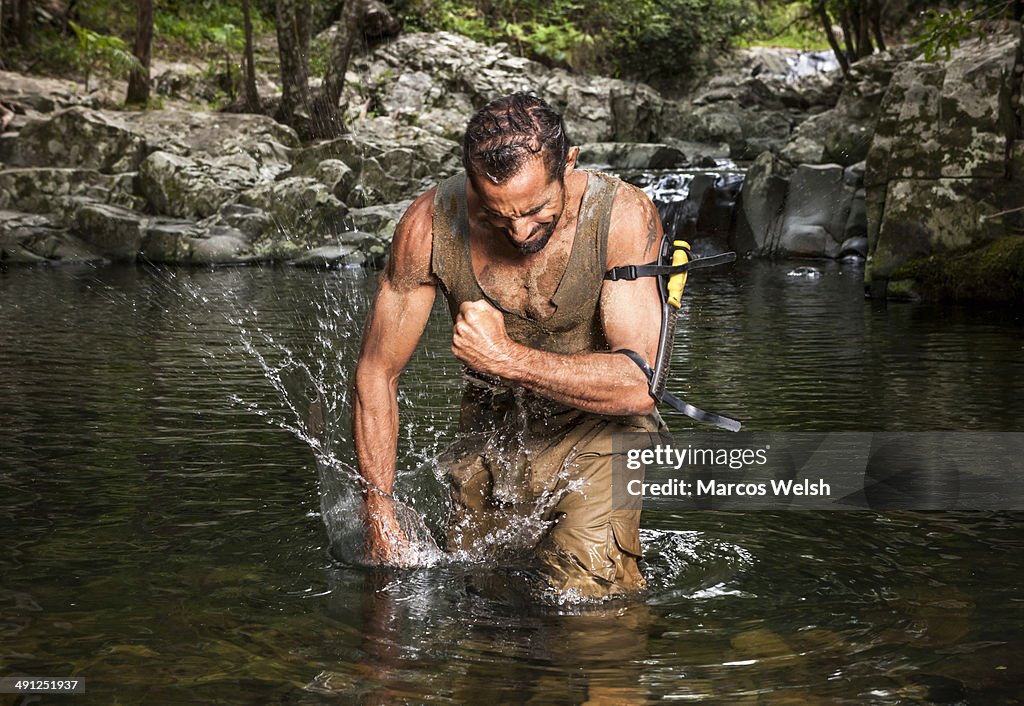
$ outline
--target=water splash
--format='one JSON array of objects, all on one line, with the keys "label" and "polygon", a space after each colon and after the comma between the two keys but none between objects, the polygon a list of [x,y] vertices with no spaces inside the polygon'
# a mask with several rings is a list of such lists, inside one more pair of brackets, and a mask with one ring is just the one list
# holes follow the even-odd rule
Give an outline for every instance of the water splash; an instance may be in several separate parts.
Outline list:
[{"label": "water splash", "polygon": [[[152,270],[151,283],[173,297],[163,313],[195,333],[196,340],[210,340],[199,329],[213,324],[229,331],[227,348],[202,347],[203,362],[215,372],[255,364],[267,385],[232,391],[229,399],[240,408],[291,434],[309,449],[319,476],[320,512],[333,556],[347,564],[374,564],[367,552],[366,519],[362,512],[366,482],[358,472],[349,433],[352,404],[350,386],[360,343],[360,319],[370,305],[364,278],[347,273],[320,273],[310,278],[310,293],[300,307],[270,289],[270,296],[254,297],[254,290],[267,291],[264,282],[253,288],[253,278],[276,277],[276,273],[258,269],[205,271]],[[404,565],[420,567],[442,565],[500,571],[528,566],[531,552],[551,528],[554,507],[569,493],[587,493],[583,480],[574,477],[574,455],[563,461],[547,491],[501,521],[493,523],[485,532],[476,527],[466,540],[459,533],[469,529],[452,522],[443,433],[429,434],[422,415],[403,421],[400,444],[416,450],[404,457],[413,461],[400,464],[392,497],[396,520],[409,546],[403,551]],[[648,562],[648,582],[655,588],[673,584],[673,578],[707,565],[676,547],[665,546],[658,534],[647,536],[658,559]],[[506,434],[502,448],[523,447],[528,426],[525,405],[520,403],[520,420]],[[400,387],[400,405],[418,407],[430,401],[416,385]],[[565,606],[585,602],[581,596],[560,595],[547,602]],[[444,537],[452,550],[441,551],[438,539]],[[451,383],[461,388],[465,382],[453,375]],[[516,495],[513,482],[502,493]],[[514,459],[507,457],[510,474]]]}]

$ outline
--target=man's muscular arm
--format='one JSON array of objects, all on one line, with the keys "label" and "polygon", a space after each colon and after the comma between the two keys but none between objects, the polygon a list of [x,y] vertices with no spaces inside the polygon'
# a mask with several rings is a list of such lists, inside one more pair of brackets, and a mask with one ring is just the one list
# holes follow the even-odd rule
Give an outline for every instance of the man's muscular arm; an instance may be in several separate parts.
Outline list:
[{"label": "man's muscular arm", "polygon": [[[655,407],[646,377],[634,362],[624,355],[611,353],[557,354],[530,348],[511,341],[506,334],[501,313],[484,301],[463,304],[456,322],[453,339],[453,352],[471,368],[511,380],[542,396],[590,412],[614,415],[647,414]],[[604,282],[600,301],[602,321],[611,350],[632,349],[650,362],[656,357],[660,327],[661,307],[655,278],[641,278],[634,281]],[[655,260],[661,244],[662,226],[654,205],[640,190],[628,186],[620,189],[613,206],[608,245],[608,268]]]},{"label": "man's muscular arm", "polygon": [[399,376],[413,353],[425,327],[434,301],[435,287],[430,272],[433,190],[416,199],[403,217],[396,230],[387,267],[380,280],[377,296],[366,321],[360,353],[355,372],[353,419],[353,436],[359,469],[367,484],[365,511],[369,535],[370,559],[389,564],[402,564],[404,539],[396,522],[390,496],[394,483],[398,429],[397,385]]}]

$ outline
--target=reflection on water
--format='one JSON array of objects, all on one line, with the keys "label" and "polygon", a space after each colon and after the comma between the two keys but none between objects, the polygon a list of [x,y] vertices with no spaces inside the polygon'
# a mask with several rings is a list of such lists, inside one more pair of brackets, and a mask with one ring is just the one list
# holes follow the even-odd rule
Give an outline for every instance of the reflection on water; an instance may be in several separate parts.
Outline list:
[{"label": "reflection on water", "polygon": [[[0,674],[84,677],[82,703],[206,701],[316,703],[357,698],[370,703],[640,703],[657,700],[704,700],[720,703],[1001,703],[1017,698],[1024,609],[1017,589],[1024,538],[1018,516],[977,513],[688,513],[649,509],[643,520],[651,592],[645,602],[566,612],[496,597],[488,585],[501,570],[461,564],[394,573],[342,566],[331,559],[319,491],[350,487],[347,385],[373,280],[363,272],[316,274],[285,269],[165,271],[110,268],[0,271],[0,630]],[[821,278],[786,277],[793,264],[743,263],[729,271],[706,273],[689,281],[670,388],[704,407],[736,416],[754,430],[1021,430],[1024,413],[1021,319],[1007,312],[871,304],[861,297],[860,270],[848,264],[817,263]],[[437,506],[437,482],[417,470],[450,440],[462,382],[448,347],[447,316],[439,306],[424,344],[402,379],[398,496],[426,514]],[[324,426],[301,430],[337,460],[336,466],[317,466],[311,448],[293,433],[314,396],[324,405]],[[255,350],[281,375],[277,390],[253,356]],[[676,435],[690,428],[688,419],[670,418]]]}]

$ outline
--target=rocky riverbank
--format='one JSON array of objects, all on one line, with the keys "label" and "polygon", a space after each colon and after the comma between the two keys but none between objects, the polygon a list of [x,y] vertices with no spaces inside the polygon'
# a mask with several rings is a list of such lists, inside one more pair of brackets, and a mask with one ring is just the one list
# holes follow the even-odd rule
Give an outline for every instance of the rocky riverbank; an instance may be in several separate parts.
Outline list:
[{"label": "rocky riverbank", "polygon": [[[328,142],[302,145],[293,131],[263,116],[215,113],[176,108],[135,112],[102,108],[95,94],[84,95],[65,82],[0,73],[0,101],[16,113],[0,137],[0,260],[6,263],[129,261],[199,265],[286,262],[317,266],[380,263],[398,218],[413,196],[459,168],[459,136],[468,114],[492,97],[518,88],[534,90],[561,110],[587,164],[634,172],[667,169],[696,173],[683,206],[667,218],[703,243],[705,250],[732,249],[753,256],[866,258],[869,290],[877,296],[944,296],[933,288],[917,286],[918,261],[948,252],[960,254],[1021,232],[1021,175],[1021,29],[1014,24],[988,42],[968,41],[946,61],[928,63],[901,52],[879,54],[857,63],[846,81],[828,64],[829,56],[763,49],[744,50],[725,60],[718,74],[693,95],[669,99],[645,85],[601,77],[573,75],[452,34],[407,34],[352,62],[347,89],[351,135]],[[193,84],[164,74],[158,84],[170,92]],[[736,167],[732,161],[752,160],[744,180],[720,170]]]}]

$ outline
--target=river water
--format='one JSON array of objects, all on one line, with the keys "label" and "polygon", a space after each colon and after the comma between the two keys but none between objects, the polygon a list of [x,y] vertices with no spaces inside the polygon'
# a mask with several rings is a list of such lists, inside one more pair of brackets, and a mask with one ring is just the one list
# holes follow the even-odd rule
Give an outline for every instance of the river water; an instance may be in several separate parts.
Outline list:
[{"label": "river water", "polygon": [[[291,269],[160,270],[141,267],[0,269],[0,614],[0,675],[84,678],[88,690],[73,703],[645,703],[660,700],[723,703],[1019,703],[1024,659],[1024,602],[1019,586],[1024,550],[1021,515],[994,513],[645,511],[643,522],[650,592],[645,601],[584,611],[494,598],[473,589],[493,573],[488,567],[449,565],[400,572],[347,566],[331,558],[320,493],[348,485],[347,384],[375,277],[362,271],[316,273]],[[855,264],[740,262],[729,270],[694,274],[688,282],[671,386],[702,407],[739,417],[751,431],[1020,430],[1024,427],[1024,327],[1020,312],[866,302]],[[461,382],[440,300],[425,340],[401,382],[400,496],[429,512],[432,492],[414,470],[450,440]],[[340,465],[319,469],[309,443],[298,438],[310,389],[326,397],[326,428],[316,438]],[[817,278],[789,274],[808,264],[821,270]],[[680,435],[692,426],[684,417],[669,422]]]}]

